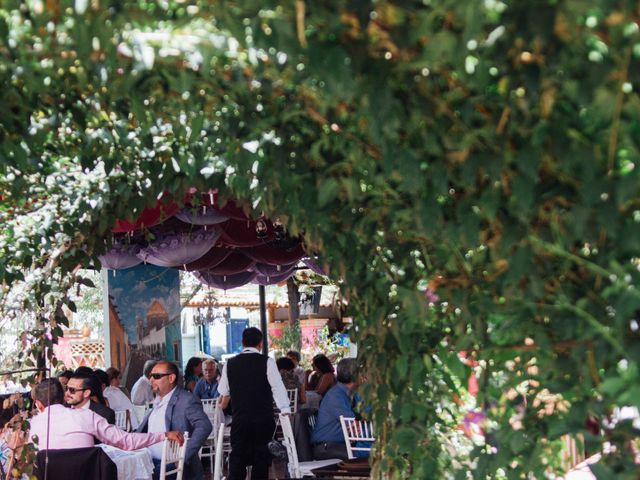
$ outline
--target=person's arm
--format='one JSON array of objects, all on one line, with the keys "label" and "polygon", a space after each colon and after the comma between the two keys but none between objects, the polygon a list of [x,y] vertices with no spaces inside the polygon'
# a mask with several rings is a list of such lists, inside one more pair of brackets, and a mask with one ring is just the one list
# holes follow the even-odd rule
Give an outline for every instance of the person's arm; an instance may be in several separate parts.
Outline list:
[{"label": "person's arm", "polygon": [[149,446],[161,442],[166,438],[179,439],[183,436],[180,432],[133,433],[128,433],[109,423],[102,417],[93,412],[87,411],[91,416],[83,413],[82,423],[86,424],[86,431],[90,433],[104,443],[124,450],[135,450]]},{"label": "person's arm", "polygon": [[201,400],[203,395],[203,385],[202,380],[201,380],[196,383],[196,384],[193,390],[193,395],[199,400]]},{"label": "person's arm", "polygon": [[218,406],[223,410],[227,408],[229,404],[231,396],[227,395],[222,395],[218,397]]},{"label": "person's arm", "polygon": [[306,391],[304,383],[299,386],[298,392],[299,396],[299,403],[303,404],[306,403]]},{"label": "person's arm", "polygon": [[272,392],[274,401],[278,409],[280,409],[281,413],[291,413],[289,398],[276,364],[275,360],[268,358],[267,363],[267,376]]},{"label": "person's arm", "polygon": [[193,429],[187,447],[185,457],[188,459],[197,454],[201,446],[205,443],[213,428],[212,424],[208,416],[204,413],[201,402],[191,395],[187,395],[187,404],[185,410],[186,419]]},{"label": "person's arm", "polygon": [[333,379],[333,375],[328,373],[324,373],[321,377],[316,388],[316,392],[322,396],[326,393],[328,389],[332,387],[334,383]]}]

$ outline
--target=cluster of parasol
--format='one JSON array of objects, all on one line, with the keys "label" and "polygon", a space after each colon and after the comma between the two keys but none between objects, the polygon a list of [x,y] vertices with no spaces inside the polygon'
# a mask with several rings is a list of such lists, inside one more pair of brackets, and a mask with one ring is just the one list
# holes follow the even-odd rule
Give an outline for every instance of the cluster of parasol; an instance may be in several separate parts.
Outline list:
[{"label": "cluster of parasol", "polygon": [[216,191],[211,191],[198,195],[192,190],[187,195],[183,206],[170,202],[159,201],[156,207],[145,209],[134,223],[119,219],[113,229],[113,242],[108,251],[99,258],[104,268],[119,270],[133,267],[142,263],[192,272],[196,278],[208,286],[227,290],[251,283],[266,285],[279,283],[287,279],[299,268],[309,268],[319,274],[325,274],[311,256],[307,254],[300,238],[289,236],[279,219],[271,220],[263,216],[256,219],[250,217],[231,200],[222,207],[218,206]]}]

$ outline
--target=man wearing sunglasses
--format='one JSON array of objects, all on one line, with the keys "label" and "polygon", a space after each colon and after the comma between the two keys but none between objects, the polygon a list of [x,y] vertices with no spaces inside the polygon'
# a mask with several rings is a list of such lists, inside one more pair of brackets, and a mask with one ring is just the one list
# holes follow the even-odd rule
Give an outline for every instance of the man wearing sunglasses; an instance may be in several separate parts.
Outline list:
[{"label": "man wearing sunglasses", "polygon": [[93,447],[95,438],[104,443],[125,450],[133,450],[146,447],[162,441],[166,438],[178,441],[181,445],[184,440],[182,433],[175,431],[171,432],[147,434],[133,433],[127,433],[113,425],[109,424],[104,418],[87,409],[73,410],[62,406],[63,390],[59,381],[54,378],[44,380],[35,387],[33,395],[35,405],[38,413],[31,421],[30,438],[37,442],[39,449],[73,449],[89,447]]},{"label": "man wearing sunglasses", "polygon": [[64,397],[65,404],[74,409],[88,409],[103,417],[111,424],[115,424],[115,412],[109,407],[91,399],[92,395],[97,394],[97,389],[100,389],[97,377],[81,372],[77,372],[72,375],[67,384]]},{"label": "man wearing sunglasses", "polygon": [[[212,424],[202,408],[201,402],[194,397],[192,393],[187,391],[178,385],[179,371],[175,364],[161,360],[154,366],[150,375],[151,384],[156,395],[153,408],[145,417],[138,428],[137,432],[164,432],[172,430],[190,433],[186,449],[184,480],[202,480],[204,476],[204,471],[198,455],[200,448],[205,442],[212,430]],[[157,445],[150,447],[154,463],[157,467],[154,471],[154,479],[157,478],[162,452],[162,448]]]}]

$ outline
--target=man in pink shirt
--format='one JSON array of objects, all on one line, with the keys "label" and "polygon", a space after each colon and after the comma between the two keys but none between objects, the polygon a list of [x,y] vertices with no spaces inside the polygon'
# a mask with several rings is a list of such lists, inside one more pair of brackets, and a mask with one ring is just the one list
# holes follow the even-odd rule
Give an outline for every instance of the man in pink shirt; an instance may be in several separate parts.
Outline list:
[{"label": "man in pink shirt", "polygon": [[94,437],[106,444],[125,450],[135,450],[155,444],[165,439],[176,440],[182,446],[184,439],[182,433],[174,431],[144,434],[140,433],[127,433],[110,424],[102,417],[87,409],[72,409],[62,406],[64,395],[60,382],[56,379],[45,379],[34,388],[34,402],[39,413],[31,421],[30,438],[38,445],[39,449],[70,449],[94,446]]}]

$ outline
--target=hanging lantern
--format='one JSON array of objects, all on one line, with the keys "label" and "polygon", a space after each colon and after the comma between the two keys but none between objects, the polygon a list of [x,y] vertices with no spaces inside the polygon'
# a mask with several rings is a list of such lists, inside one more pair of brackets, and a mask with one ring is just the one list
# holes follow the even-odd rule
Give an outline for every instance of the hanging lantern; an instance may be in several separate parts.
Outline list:
[{"label": "hanging lantern", "polygon": [[262,218],[261,218],[257,220],[256,225],[256,237],[261,240],[267,239],[268,235],[268,229],[266,221]]}]

